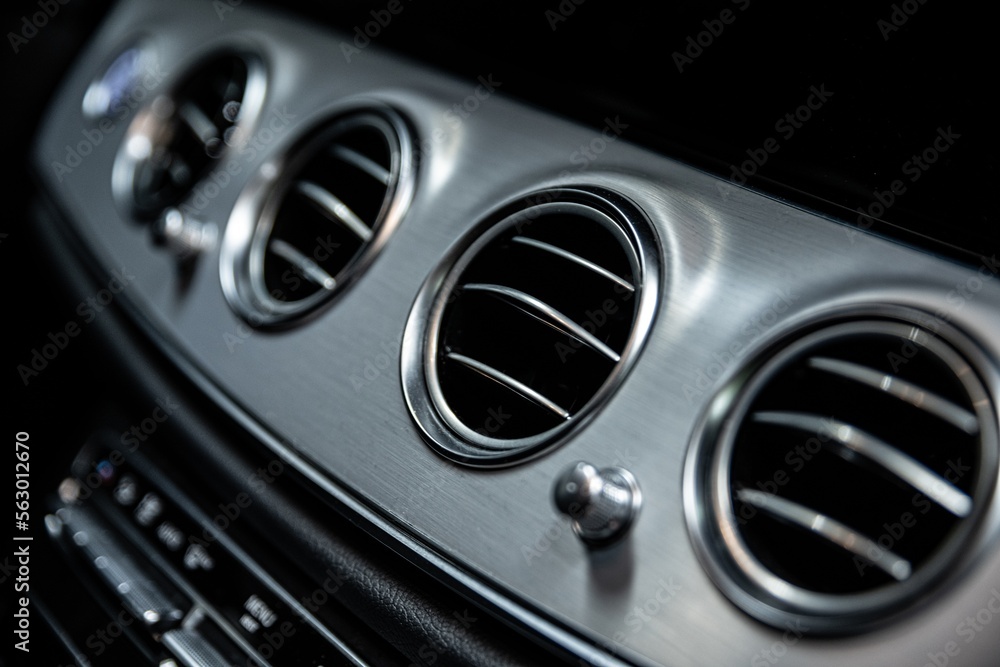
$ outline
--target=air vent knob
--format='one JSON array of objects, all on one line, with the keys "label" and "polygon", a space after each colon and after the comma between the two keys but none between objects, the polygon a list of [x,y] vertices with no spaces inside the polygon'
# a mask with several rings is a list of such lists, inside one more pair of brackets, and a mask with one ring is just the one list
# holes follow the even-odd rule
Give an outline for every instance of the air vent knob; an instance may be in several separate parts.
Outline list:
[{"label": "air vent knob", "polygon": [[606,468],[601,470],[586,462],[579,462],[564,471],[557,479],[554,490],[554,501],[559,511],[571,518],[574,531],[586,543],[593,546],[606,545],[621,538],[632,524],[641,504],[641,494],[634,476],[626,469],[619,467]]},{"label": "air vent knob", "polygon": [[162,245],[174,252],[179,259],[188,259],[202,252],[212,249],[216,241],[218,232],[214,224],[203,222],[183,213],[178,208],[167,208],[157,222],[153,231],[155,243]]}]

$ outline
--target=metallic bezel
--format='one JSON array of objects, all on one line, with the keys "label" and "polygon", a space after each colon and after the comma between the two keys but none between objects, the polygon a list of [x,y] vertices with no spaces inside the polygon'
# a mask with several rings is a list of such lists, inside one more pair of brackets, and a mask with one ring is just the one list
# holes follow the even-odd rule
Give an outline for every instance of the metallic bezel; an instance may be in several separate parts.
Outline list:
[{"label": "metallic bezel", "polygon": [[[898,613],[946,578],[957,574],[956,564],[973,556],[968,549],[990,504],[996,480],[998,453],[997,417],[992,398],[979,373],[991,373],[991,367],[977,347],[957,330],[941,322],[933,334],[919,323],[928,319],[908,308],[881,305],[860,307],[801,326],[771,344],[734,375],[712,401],[698,424],[685,464],[684,499],[688,530],[704,566],[721,591],[736,605],[755,618],[778,627],[797,621],[812,632],[835,634],[864,631]],[[820,593],[792,585],[765,568],[741,537],[730,491],[730,463],[736,433],[758,391],[792,360],[805,350],[836,338],[858,334],[891,334],[925,348],[950,367],[970,395],[982,430],[979,443],[980,464],[974,484],[974,509],[908,580],[859,593],[840,595]]]},{"label": "metallic bezel", "polygon": [[[150,102],[139,109],[127,128],[116,155],[112,171],[112,194],[120,210],[129,218],[139,220],[148,220],[157,216],[167,208],[182,204],[190,195],[193,188],[182,194],[175,201],[167,203],[160,211],[146,210],[136,202],[134,184],[137,170],[154,147],[161,144],[160,137],[169,130],[170,121],[163,118],[161,110],[171,108],[182,87],[195,76],[200,68],[213,61],[228,56],[239,58],[247,67],[247,79],[238,117],[241,136],[250,136],[258,120],[263,107],[267,89],[267,69],[263,59],[249,49],[233,45],[216,47],[199,57],[183,70],[183,75],[171,81],[166,91],[154,97]],[[235,148],[223,143],[223,148],[215,161],[218,166]]]},{"label": "metallic bezel", "polygon": [[[616,388],[633,365],[650,329],[658,301],[661,276],[658,246],[651,227],[637,207],[618,195],[598,188],[567,187],[528,194],[501,208],[454,245],[445,258],[425,281],[413,305],[403,336],[401,363],[404,395],[411,414],[431,447],[442,456],[471,466],[488,467],[508,465],[540,455],[583,426]],[[569,213],[585,216],[602,225],[617,236],[628,253],[636,285],[637,302],[631,334],[619,361],[599,389],[582,408],[562,424],[533,436],[514,439],[491,438],[468,428],[452,411],[440,388],[436,361],[442,316],[464,270],[481,249],[510,228],[549,213]]]},{"label": "metallic bezel", "polygon": [[[278,325],[302,316],[333,300],[355,281],[374,260],[398,226],[411,200],[415,187],[415,173],[411,134],[403,118],[391,108],[368,102],[361,106],[345,108],[334,116],[304,130],[292,146],[264,163],[238,198],[226,228],[220,259],[220,274],[225,297],[237,313],[252,325],[262,327]],[[320,290],[298,301],[283,301],[271,295],[265,285],[263,274],[264,252],[279,209],[289,188],[300,169],[317,154],[327,148],[329,139],[358,127],[373,127],[382,133],[390,147],[391,161],[388,189],[371,239],[338,274],[336,287],[329,291]]]}]

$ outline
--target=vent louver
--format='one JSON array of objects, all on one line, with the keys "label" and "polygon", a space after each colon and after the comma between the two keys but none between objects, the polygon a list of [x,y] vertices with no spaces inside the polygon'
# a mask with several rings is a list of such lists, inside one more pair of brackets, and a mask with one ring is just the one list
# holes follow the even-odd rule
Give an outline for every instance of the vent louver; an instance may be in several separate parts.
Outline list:
[{"label": "vent louver", "polygon": [[172,92],[158,97],[147,107],[140,111],[130,125],[116,161],[113,178],[117,195],[134,215],[140,218],[154,218],[167,208],[178,205],[213,168],[228,147],[240,145],[246,138],[239,131],[250,124],[263,99],[264,79],[262,64],[254,57],[223,53],[201,62]]},{"label": "vent louver", "polygon": [[485,230],[428,280],[411,314],[404,342],[404,383],[412,412],[436,449],[455,459],[480,465],[508,463],[540,451],[577,424],[610,392],[634,357],[650,324],[659,280],[650,234],[639,213],[622,199],[608,193],[566,190],[535,194],[489,218]]},{"label": "vent louver", "polygon": [[223,277],[231,303],[254,324],[277,323],[306,312],[323,303],[355,279],[381,249],[398,222],[412,186],[409,177],[409,152],[404,123],[392,111],[359,111],[342,117],[310,134],[289,152],[290,157],[281,163],[264,165],[264,174],[278,174],[275,180],[259,179],[241,197],[229,225],[223,259]]},{"label": "vent louver", "polygon": [[707,557],[719,565],[723,588],[748,611],[774,623],[782,612],[808,616],[813,630],[857,628],[921,593],[955,565],[996,472],[996,421],[987,392],[972,367],[956,350],[926,330],[904,322],[873,320],[840,324],[806,336],[762,364],[745,385],[717,429],[707,429],[695,468],[704,479],[704,495],[695,496],[712,508],[713,521],[699,527],[709,546]]}]

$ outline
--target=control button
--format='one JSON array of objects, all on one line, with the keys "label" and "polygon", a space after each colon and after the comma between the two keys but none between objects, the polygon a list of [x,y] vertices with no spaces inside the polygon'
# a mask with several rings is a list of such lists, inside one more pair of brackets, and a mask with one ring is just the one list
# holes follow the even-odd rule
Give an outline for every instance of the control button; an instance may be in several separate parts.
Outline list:
[{"label": "control button", "polygon": [[217,239],[218,231],[214,224],[205,223],[186,215],[176,208],[168,208],[158,220],[154,229],[154,238],[155,242],[168,248],[180,259],[186,259],[191,258],[199,253],[210,250],[214,247]]},{"label": "control button", "polygon": [[177,551],[185,544],[185,537],[182,531],[168,521],[165,521],[158,526],[156,534],[160,541],[171,551]]},{"label": "control button", "polygon": [[154,493],[150,492],[145,495],[139,503],[135,510],[134,515],[137,522],[143,526],[150,526],[158,519],[162,512],[163,508],[163,504],[159,497]]},{"label": "control button", "polygon": [[240,625],[249,633],[253,634],[255,632],[260,628],[260,624],[252,617],[248,614],[244,613],[239,620]]},{"label": "control button", "polygon": [[211,570],[214,566],[214,560],[208,552],[203,546],[196,544],[191,544],[185,552],[183,561],[185,567],[189,570]]},{"label": "control button", "polygon": [[245,602],[243,606],[245,610],[265,628],[271,627],[277,619],[275,612],[262,600],[256,595],[251,595]]},{"label": "control button", "polygon": [[165,624],[171,625],[183,618],[183,611],[171,601],[171,596],[144,569],[143,565],[129,553],[125,545],[88,510],[64,508],[58,511],[58,516],[65,525],[75,545],[81,549],[84,555],[94,566],[101,577],[118,595],[126,609],[134,616],[150,626]]},{"label": "control button", "polygon": [[600,470],[588,463],[579,462],[564,471],[557,479],[554,489],[554,499],[557,509],[571,518],[574,531],[585,542],[594,546],[606,544],[621,538],[627,531],[641,507],[641,493],[634,476],[626,469],[618,467],[607,468]]},{"label": "control button", "polygon": [[133,477],[129,475],[123,475],[113,490],[113,498],[119,504],[125,506],[130,506],[136,502],[139,494],[138,487]]}]

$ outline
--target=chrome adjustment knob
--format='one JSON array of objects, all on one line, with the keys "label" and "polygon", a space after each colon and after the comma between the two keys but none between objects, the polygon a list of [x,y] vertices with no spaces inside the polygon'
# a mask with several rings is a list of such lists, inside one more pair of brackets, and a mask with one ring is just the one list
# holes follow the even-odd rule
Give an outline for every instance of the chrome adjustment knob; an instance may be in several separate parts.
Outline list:
[{"label": "chrome adjustment knob", "polygon": [[190,216],[186,215],[176,208],[168,208],[156,222],[153,231],[154,240],[157,244],[165,246],[176,254],[179,259],[188,259],[202,252],[210,251],[216,243],[218,231],[214,224],[202,222]]},{"label": "chrome adjustment knob", "polygon": [[589,463],[579,462],[565,470],[557,479],[554,489],[554,503],[561,512],[571,518],[574,531],[586,543],[594,546],[607,544],[623,537],[634,520],[641,506],[641,493],[635,478],[627,469],[615,467],[599,470]]}]

